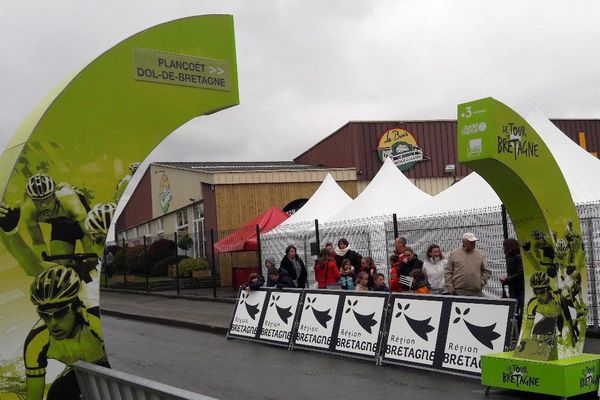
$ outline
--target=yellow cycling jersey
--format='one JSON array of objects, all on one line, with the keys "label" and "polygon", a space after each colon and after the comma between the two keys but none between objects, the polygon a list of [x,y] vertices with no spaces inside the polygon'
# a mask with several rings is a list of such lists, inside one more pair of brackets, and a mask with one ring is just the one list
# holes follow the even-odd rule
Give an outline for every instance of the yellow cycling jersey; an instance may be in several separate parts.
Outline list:
[{"label": "yellow cycling jersey", "polygon": [[89,207],[86,207],[86,201],[83,196],[68,185],[59,185],[59,189],[55,192],[56,204],[55,208],[50,213],[43,213],[38,210],[31,199],[26,199],[22,207],[22,217],[27,224],[34,224],[39,222],[52,224],[55,223],[65,223],[85,220]]},{"label": "yellow cycling jersey", "polygon": [[100,319],[82,308],[80,312],[82,316],[82,327],[73,338],[57,340],[51,336],[45,323],[41,319],[32,330],[26,340],[24,348],[24,357],[27,377],[39,377],[45,375],[49,359],[53,359],[63,363],[69,367],[77,361],[81,360],[96,364],[106,362],[107,358],[103,343]]}]

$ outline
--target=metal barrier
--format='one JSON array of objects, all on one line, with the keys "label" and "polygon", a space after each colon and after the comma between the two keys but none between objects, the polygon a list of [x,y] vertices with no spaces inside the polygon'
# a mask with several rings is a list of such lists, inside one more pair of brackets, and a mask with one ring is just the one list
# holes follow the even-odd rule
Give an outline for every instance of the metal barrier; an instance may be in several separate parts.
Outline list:
[{"label": "metal barrier", "polygon": [[133,375],[99,366],[82,361],[73,364],[82,395],[84,400],[145,400],[149,399],[156,400],[214,400],[214,398],[192,392]]}]

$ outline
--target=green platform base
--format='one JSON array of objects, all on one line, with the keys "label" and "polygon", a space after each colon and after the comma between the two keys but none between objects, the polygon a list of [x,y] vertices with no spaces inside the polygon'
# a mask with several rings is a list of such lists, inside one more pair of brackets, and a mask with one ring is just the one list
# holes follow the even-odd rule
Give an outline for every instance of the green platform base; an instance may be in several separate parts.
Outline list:
[{"label": "green platform base", "polygon": [[481,373],[482,383],[487,386],[517,390],[566,397],[598,391],[598,384],[600,373],[600,355],[594,354],[583,354],[579,356],[556,361],[538,361],[512,357],[514,352],[506,352],[481,355]]}]

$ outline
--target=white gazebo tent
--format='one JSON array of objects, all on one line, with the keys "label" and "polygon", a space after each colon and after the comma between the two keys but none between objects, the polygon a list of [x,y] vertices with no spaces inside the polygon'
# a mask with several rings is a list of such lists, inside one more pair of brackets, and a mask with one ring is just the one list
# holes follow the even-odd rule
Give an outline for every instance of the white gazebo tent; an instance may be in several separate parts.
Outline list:
[{"label": "white gazebo tent", "polygon": [[315,220],[322,221],[326,220],[341,208],[345,207],[353,201],[336,182],[330,174],[327,174],[323,182],[307,202],[294,214],[276,228],[261,236],[261,246],[263,257],[272,256],[277,260],[283,257],[285,248],[292,243],[296,247],[300,256],[305,262],[310,256],[310,243],[308,238],[315,236]]}]

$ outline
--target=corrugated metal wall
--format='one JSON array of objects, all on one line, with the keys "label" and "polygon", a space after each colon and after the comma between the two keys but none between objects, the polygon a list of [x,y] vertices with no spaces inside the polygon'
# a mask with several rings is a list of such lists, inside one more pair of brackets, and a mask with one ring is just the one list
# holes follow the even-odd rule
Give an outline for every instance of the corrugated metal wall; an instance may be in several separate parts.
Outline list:
[{"label": "corrugated metal wall", "polygon": [[[430,160],[419,162],[412,168],[404,172],[408,178],[446,178],[450,177],[444,171],[446,165],[455,163],[456,169],[455,176],[460,177],[466,176],[471,170],[457,163],[456,156],[456,120],[441,120],[437,121],[396,121],[350,122],[293,160],[298,163],[309,164],[321,164],[326,167],[357,167],[357,181],[369,181],[375,176],[382,164],[377,155],[377,149],[381,136],[387,131],[397,128],[406,130],[413,135],[418,145]],[[588,151],[600,151],[600,120],[552,120],[553,123],[578,144],[578,132],[586,132]]]}]

